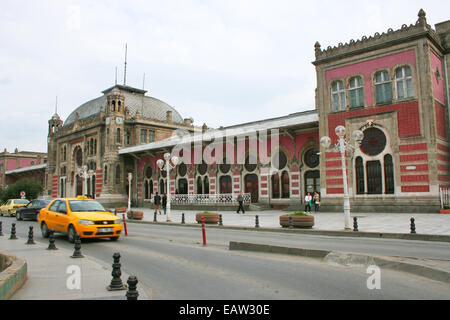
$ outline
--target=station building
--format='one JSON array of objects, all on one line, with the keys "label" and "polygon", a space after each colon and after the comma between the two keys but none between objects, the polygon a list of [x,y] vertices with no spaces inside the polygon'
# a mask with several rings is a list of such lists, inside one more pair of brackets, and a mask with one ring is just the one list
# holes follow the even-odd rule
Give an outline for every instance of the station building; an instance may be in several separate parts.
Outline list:
[{"label": "station building", "polygon": [[[317,83],[315,108],[309,111],[212,130],[206,126],[194,127],[190,118],[183,119],[176,110],[160,100],[145,95],[145,91],[127,86],[116,85],[104,91],[101,97],[91,100],[79,107],[63,122],[56,113],[49,121],[47,180],[47,195],[53,197],[88,193],[107,205],[126,201],[130,188],[133,205],[151,206],[152,194],[167,192],[167,172],[158,169],[157,162],[168,152],[179,156],[183,161],[170,172],[170,193],[178,196],[174,199],[187,199],[191,196],[201,202],[219,195],[232,198],[242,191],[255,206],[301,208],[305,192],[319,191],[321,195],[322,210],[342,210],[344,190],[341,157],[339,152],[329,152],[319,145],[320,137],[327,136],[336,144],[335,128],[340,125],[346,128],[348,141],[352,143],[351,133],[356,129],[365,133],[361,145],[346,155],[347,181],[352,211],[437,212],[439,208],[439,188],[450,186],[449,99],[450,20],[437,24],[434,29],[427,23],[425,12],[421,9],[416,22],[367,37],[323,49],[319,43],[314,44]],[[128,172],[133,174],[130,186],[127,179]],[[277,145],[271,143],[276,135]],[[268,164],[262,157],[271,159]]]}]

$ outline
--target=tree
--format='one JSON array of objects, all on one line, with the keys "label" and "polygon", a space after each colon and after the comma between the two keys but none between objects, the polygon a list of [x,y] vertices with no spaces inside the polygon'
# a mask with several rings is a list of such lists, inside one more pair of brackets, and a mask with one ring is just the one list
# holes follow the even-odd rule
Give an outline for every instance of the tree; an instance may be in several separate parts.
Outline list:
[{"label": "tree", "polygon": [[37,180],[28,178],[17,181],[16,183],[8,185],[1,195],[3,201],[10,199],[15,199],[20,198],[20,192],[25,191],[27,200],[31,200],[36,199],[41,193],[43,189],[42,184]]}]

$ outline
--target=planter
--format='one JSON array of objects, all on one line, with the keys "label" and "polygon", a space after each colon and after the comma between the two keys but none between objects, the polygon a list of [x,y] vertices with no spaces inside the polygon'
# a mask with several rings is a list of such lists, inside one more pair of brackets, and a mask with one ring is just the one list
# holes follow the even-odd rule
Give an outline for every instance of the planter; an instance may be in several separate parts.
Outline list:
[{"label": "planter", "polygon": [[[293,226],[295,228],[312,228],[314,225],[314,216],[308,216],[292,216]],[[283,215],[279,217],[279,222],[282,227],[289,227],[289,216],[287,215]]]},{"label": "planter", "polygon": [[440,212],[442,214],[450,214],[450,209],[441,209]]},{"label": "planter", "polygon": [[217,213],[197,213],[196,216],[196,221],[199,223],[203,222],[202,221],[202,217],[204,217],[204,220],[205,224],[217,224],[219,221],[219,214]]},{"label": "planter", "polygon": [[127,208],[125,207],[120,207],[115,209],[117,213],[125,213],[127,212]]},{"label": "planter", "polygon": [[131,211],[127,213],[127,218],[129,219],[138,220],[142,220],[143,218],[143,213],[144,215],[143,211]]}]

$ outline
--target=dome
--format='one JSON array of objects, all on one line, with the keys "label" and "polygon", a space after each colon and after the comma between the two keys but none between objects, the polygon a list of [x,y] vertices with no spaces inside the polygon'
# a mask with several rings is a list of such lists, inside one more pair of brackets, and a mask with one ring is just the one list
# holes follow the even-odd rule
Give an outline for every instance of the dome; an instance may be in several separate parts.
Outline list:
[{"label": "dome", "polygon": [[124,96],[125,106],[129,108],[130,116],[134,117],[138,111],[141,118],[166,122],[167,110],[172,112],[172,123],[182,124],[184,123],[183,119],[179,113],[174,108],[162,101],[153,97],[145,96],[146,91],[126,86],[117,85],[109,89],[103,91],[104,95],[84,103],[72,112],[65,121],[64,126],[74,123],[78,113],[79,119],[84,119],[100,113],[101,108],[106,106],[107,102],[107,98],[106,94],[112,90],[120,89],[120,93]]}]

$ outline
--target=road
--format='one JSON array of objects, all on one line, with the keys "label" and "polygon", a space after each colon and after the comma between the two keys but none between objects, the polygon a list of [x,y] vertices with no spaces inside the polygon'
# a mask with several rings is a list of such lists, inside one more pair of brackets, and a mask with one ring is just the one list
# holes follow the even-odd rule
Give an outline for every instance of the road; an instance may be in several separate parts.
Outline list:
[{"label": "road", "polygon": [[[364,267],[330,265],[314,259],[293,256],[234,251],[228,251],[228,241],[239,241],[335,250],[354,252],[417,257],[450,260],[448,243],[379,239],[329,237],[281,233],[230,230],[222,229],[207,229],[208,247],[202,247],[201,228],[129,223],[128,228],[129,236],[113,242],[106,240],[83,241],[82,252],[86,257],[111,265],[113,252],[121,252],[122,269],[127,273],[137,275],[140,282],[151,289],[151,299],[186,300],[220,300],[317,299],[450,299],[450,285],[408,274],[384,269],[381,270],[381,289],[369,290],[367,286],[369,275]],[[36,222],[28,221],[16,221],[12,218],[2,217],[4,235],[9,236],[10,222],[16,222],[18,236],[26,239],[29,224],[36,228],[35,241],[48,242],[40,236]],[[70,250],[74,246],[67,242],[64,235],[56,235],[56,245]]]}]

